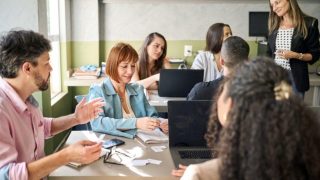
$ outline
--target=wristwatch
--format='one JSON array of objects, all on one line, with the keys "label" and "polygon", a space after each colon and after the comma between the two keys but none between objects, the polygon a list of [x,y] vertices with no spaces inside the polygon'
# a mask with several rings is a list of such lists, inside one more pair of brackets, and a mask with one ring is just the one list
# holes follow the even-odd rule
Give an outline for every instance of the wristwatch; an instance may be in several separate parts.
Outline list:
[{"label": "wristwatch", "polygon": [[298,59],[301,60],[303,59],[304,54],[303,53],[299,53],[299,55]]}]

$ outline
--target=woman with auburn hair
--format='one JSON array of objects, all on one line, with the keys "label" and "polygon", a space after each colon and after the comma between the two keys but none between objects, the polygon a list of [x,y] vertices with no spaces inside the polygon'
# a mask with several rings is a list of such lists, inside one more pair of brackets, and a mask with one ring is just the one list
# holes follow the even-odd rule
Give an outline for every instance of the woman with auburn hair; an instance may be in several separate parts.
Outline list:
[{"label": "woman with auburn hair", "polygon": [[138,54],[129,44],[121,43],[117,43],[111,50],[106,63],[106,74],[109,76],[101,83],[92,85],[89,91],[88,98],[91,99],[101,97],[107,102],[103,108],[103,112],[91,122],[92,130],[103,133],[131,138],[135,136],[137,129],[148,130],[152,130],[159,127],[166,133],[168,130],[167,121],[160,122],[158,119],[158,115],[154,107],[150,106],[145,96],[143,86],[133,83],[129,83],[135,71],[136,63],[138,60]]},{"label": "woman with auburn hair", "polygon": [[160,70],[164,68],[167,69],[171,68],[171,66],[167,58],[166,59],[167,49],[167,43],[165,37],[159,33],[155,32],[153,32],[148,35],[145,40],[141,49],[139,57],[138,66],[136,67],[136,71],[132,79],[133,82],[136,82],[142,85],[147,89],[154,90],[158,89],[159,74]]},{"label": "woman with auburn hair", "polygon": [[230,27],[228,24],[220,23],[215,23],[209,27],[206,37],[206,44],[205,51],[199,53],[195,58],[193,63],[191,67],[191,69],[204,69],[204,76],[203,81],[206,82],[211,81],[217,79],[222,76],[222,67],[219,60],[220,58],[220,53],[223,41],[229,37],[232,36],[232,32]]},{"label": "woman with auburn hair", "polygon": [[269,35],[268,42],[269,54],[275,61],[279,65],[291,72],[297,90],[303,97],[305,92],[309,89],[308,63],[311,64],[315,63],[320,57],[319,32],[318,25],[318,21],[316,18],[306,15],[300,8],[296,0],[269,0],[270,13],[269,18]]},{"label": "woman with auburn hair", "polygon": [[[279,179],[283,180],[320,179],[320,140],[319,123],[318,118],[314,112],[308,108],[301,98],[293,93],[290,75],[281,67],[277,65],[269,59],[260,58],[243,64],[235,71],[233,76],[225,81],[222,92],[218,99],[217,105],[218,117],[220,122],[224,127],[219,135],[218,154],[218,158],[206,162],[198,165],[190,165],[185,172],[182,179],[210,179],[231,180],[238,179],[249,180],[256,179],[260,180]],[[217,131],[209,127],[208,136],[208,142],[216,141],[213,135]],[[210,118],[211,123],[217,120]]]}]

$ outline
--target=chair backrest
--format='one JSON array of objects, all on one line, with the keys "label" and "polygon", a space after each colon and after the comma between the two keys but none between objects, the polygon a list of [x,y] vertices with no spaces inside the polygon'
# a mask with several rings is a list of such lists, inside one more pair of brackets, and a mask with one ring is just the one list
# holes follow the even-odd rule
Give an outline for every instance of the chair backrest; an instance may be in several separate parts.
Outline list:
[{"label": "chair backrest", "polygon": [[[85,124],[80,124],[73,127],[73,130],[92,130],[90,122],[89,122]],[[78,104],[84,97],[85,99],[87,95],[77,95],[74,97]]]}]

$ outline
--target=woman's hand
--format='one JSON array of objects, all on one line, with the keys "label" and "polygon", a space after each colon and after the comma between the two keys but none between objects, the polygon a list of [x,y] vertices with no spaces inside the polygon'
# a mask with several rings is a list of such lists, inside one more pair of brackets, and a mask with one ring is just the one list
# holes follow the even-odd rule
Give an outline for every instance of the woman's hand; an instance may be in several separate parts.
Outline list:
[{"label": "woman's hand", "polygon": [[280,58],[285,59],[289,59],[296,58],[297,60],[297,53],[289,50],[284,50],[280,49],[275,52],[275,54]]},{"label": "woman's hand", "polygon": [[181,164],[179,164],[179,168],[177,169],[172,170],[171,175],[175,176],[176,177],[182,177],[185,171],[188,166],[185,166]]},{"label": "woman's hand", "polygon": [[137,121],[136,126],[137,128],[142,130],[151,131],[155,129],[156,128],[160,127],[160,121],[155,118],[147,117],[141,117],[143,118],[138,118]]},{"label": "woman's hand", "polygon": [[160,73],[159,73],[152,75],[154,81],[159,81],[160,79]]},{"label": "woman's hand", "polygon": [[95,118],[99,115],[99,113],[103,111],[101,108],[102,107],[106,104],[103,101],[102,103],[102,98],[96,98],[86,103],[86,102],[85,98],[83,98],[76,107],[75,112],[75,117],[77,121],[77,124],[84,124],[91,120]]},{"label": "woman's hand", "polygon": [[168,119],[163,120],[160,124],[160,127],[162,131],[166,134],[168,134],[169,129],[168,128]]}]

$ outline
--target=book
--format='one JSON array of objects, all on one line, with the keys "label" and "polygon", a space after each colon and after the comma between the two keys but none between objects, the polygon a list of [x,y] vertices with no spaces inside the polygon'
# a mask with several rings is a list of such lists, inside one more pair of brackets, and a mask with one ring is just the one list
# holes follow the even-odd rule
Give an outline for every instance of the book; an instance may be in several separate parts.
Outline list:
[{"label": "book", "polygon": [[157,128],[152,131],[148,131],[138,130],[136,136],[142,140],[145,143],[149,144],[162,143],[168,142],[168,136],[162,132],[159,128]]}]

